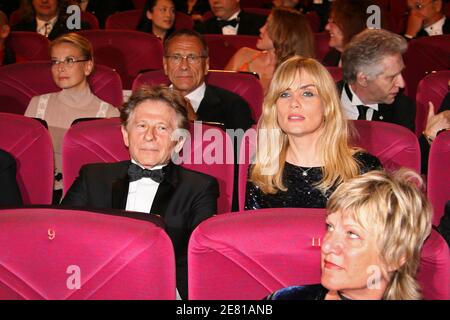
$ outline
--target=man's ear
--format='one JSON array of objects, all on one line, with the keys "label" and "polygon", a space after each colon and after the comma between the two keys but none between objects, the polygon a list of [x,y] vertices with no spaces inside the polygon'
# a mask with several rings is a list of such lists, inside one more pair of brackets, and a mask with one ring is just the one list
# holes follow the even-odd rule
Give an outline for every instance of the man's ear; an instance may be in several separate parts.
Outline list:
[{"label": "man's ear", "polygon": [[205,60],[205,71],[204,75],[207,75],[209,70],[209,58],[208,56]]},{"label": "man's ear", "polygon": [[367,87],[368,83],[368,81],[367,77],[363,72],[359,71],[357,74],[356,79],[357,84],[363,87]]},{"label": "man's ear", "polygon": [[165,75],[168,76],[168,65],[167,67],[168,62],[166,57],[164,55],[163,60],[163,67]]},{"label": "man's ear", "polygon": [[124,143],[128,148],[129,146],[129,140],[128,133],[126,129],[125,125],[121,125],[121,131]]}]

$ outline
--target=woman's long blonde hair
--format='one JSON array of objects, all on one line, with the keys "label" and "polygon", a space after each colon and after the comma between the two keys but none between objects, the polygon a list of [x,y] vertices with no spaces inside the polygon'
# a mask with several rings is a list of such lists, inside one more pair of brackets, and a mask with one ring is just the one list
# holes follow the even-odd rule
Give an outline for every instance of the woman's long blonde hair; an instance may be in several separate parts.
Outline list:
[{"label": "woman's long blonde hair", "polygon": [[353,157],[355,149],[351,148],[348,141],[349,133],[348,124],[341,110],[341,103],[334,80],[324,66],[314,59],[301,57],[297,55],[290,58],[280,65],[276,71],[264,100],[262,115],[258,123],[257,146],[255,162],[250,173],[250,181],[259,187],[263,192],[272,194],[287,190],[282,181],[284,165],[286,158],[286,152],[289,145],[288,136],[281,129],[277,120],[277,110],[276,103],[281,93],[292,87],[296,74],[305,72],[310,76],[321,98],[324,109],[324,116],[322,128],[322,134],[318,142],[320,156],[323,161],[323,179],[316,185],[320,190],[324,191],[335,185],[354,177],[359,174],[358,164]]}]

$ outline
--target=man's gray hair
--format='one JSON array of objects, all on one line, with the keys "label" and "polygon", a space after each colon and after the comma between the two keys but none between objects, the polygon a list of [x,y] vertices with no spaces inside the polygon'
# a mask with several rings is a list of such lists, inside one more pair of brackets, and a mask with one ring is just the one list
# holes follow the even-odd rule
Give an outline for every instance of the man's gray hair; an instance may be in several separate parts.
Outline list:
[{"label": "man's gray hair", "polygon": [[355,83],[358,72],[363,72],[369,79],[373,79],[384,71],[381,62],[384,57],[405,53],[407,49],[407,41],[401,36],[382,29],[367,29],[354,37],[346,46],[342,56],[343,80],[348,83]]}]

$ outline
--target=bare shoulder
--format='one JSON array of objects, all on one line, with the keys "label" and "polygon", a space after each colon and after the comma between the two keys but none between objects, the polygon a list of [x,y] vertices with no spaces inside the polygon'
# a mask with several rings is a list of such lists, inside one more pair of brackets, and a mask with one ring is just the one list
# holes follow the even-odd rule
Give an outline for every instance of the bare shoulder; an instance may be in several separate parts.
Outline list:
[{"label": "bare shoulder", "polygon": [[243,64],[249,62],[255,54],[256,54],[260,51],[249,47],[243,47],[236,51],[236,52],[232,57],[225,68],[227,70],[237,71]]}]

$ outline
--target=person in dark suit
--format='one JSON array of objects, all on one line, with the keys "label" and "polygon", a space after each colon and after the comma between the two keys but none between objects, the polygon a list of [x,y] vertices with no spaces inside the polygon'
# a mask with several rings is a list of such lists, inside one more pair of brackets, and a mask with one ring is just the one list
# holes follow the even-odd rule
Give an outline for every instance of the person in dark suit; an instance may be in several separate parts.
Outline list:
[{"label": "person in dark suit", "polygon": [[16,179],[16,162],[14,158],[7,152],[1,149],[0,150],[0,206],[14,206],[22,204],[22,199],[21,195]]},{"label": "person in dark suit", "polygon": [[166,230],[174,245],[177,269],[177,287],[182,298],[187,297],[187,248],[190,235],[198,224],[216,213],[219,191],[216,179],[205,174],[186,169],[173,163],[170,159],[183,148],[183,138],[174,140],[172,136],[177,129],[188,130],[187,111],[188,103],[178,91],[165,87],[146,88],[142,87],[135,92],[121,110],[122,132],[125,145],[129,148],[131,160],[114,163],[88,164],[82,167],[79,175],[60,204],[65,205],[92,208],[116,208],[160,215],[166,223]]},{"label": "person in dark suit", "polygon": [[197,26],[197,31],[203,34],[220,34],[237,35],[235,34],[244,35],[259,35],[259,29],[265,24],[266,18],[265,16],[251,13],[241,10],[239,0],[209,0],[210,5],[214,16]]},{"label": "person in dark suit", "polygon": [[345,48],[342,57],[343,81],[338,84],[341,94],[341,100],[344,113],[348,119],[370,120],[394,123],[405,127],[414,132],[415,126],[415,115],[416,111],[414,102],[400,92],[406,85],[401,73],[404,67],[402,55],[407,50],[407,42],[403,37],[382,29],[368,29],[355,36]]},{"label": "person in dark suit", "polygon": [[444,15],[444,0],[408,0],[409,13],[406,30],[404,36],[408,39],[412,39],[418,37],[430,36],[446,34],[450,34],[450,19]]},{"label": "person in dark suit", "polygon": [[[28,31],[37,32],[45,36],[50,40],[53,40],[59,36],[76,30],[69,29],[67,22],[68,17],[67,8],[70,3],[66,0],[27,0],[22,3],[21,9],[21,15],[22,19],[16,24],[12,28],[13,31]],[[82,23],[82,29],[86,28],[86,24]]]},{"label": "person in dark suit", "polygon": [[254,122],[251,116],[251,111],[246,101],[238,95],[221,88],[205,84],[205,77],[208,72],[209,66],[208,48],[206,43],[202,36],[193,30],[177,30],[169,36],[164,43],[164,54],[163,63],[164,69],[174,88],[180,91],[190,102],[197,116],[197,120],[201,121],[222,123],[226,129],[241,129],[245,130],[251,127]]}]

